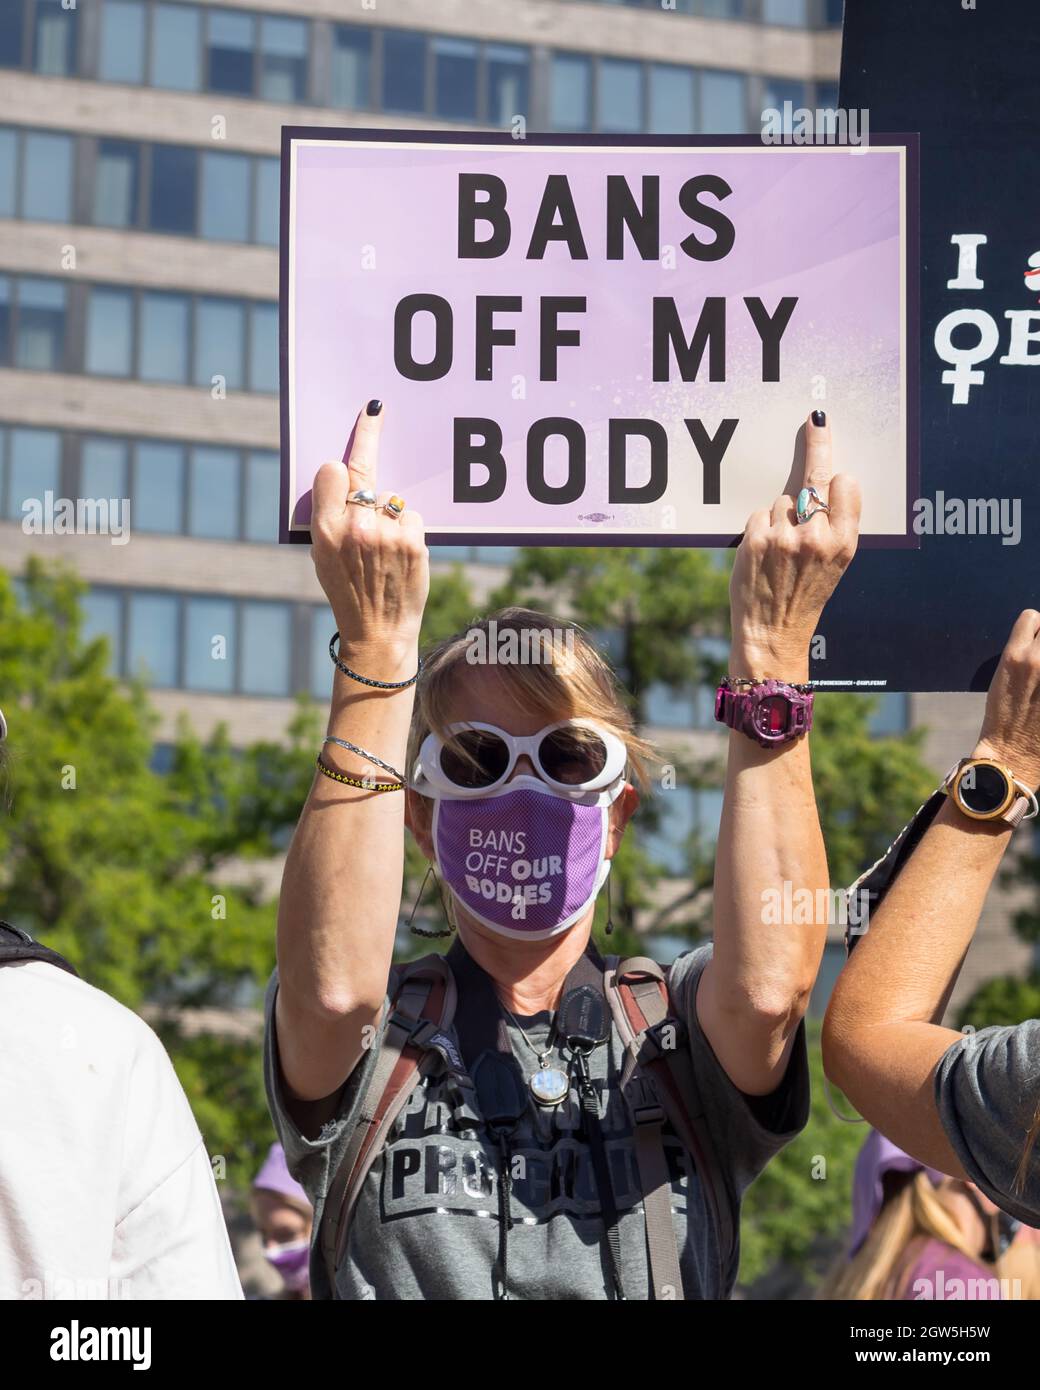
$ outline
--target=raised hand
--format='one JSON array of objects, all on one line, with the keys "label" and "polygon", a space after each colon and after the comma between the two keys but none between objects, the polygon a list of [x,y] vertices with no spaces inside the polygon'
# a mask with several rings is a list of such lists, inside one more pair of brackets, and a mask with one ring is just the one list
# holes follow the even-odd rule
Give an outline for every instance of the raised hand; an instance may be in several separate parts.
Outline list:
[{"label": "raised hand", "polygon": [[[771,509],[753,513],[748,521],[731,576],[730,593],[733,653],[730,674],[798,680],[807,673],[809,645],[826,603],[854,555],[857,543],[861,500],[858,482],[848,474],[833,474],[830,425],[815,423],[811,415],[805,425],[806,445],[802,487],[815,489],[830,511],[821,510],[804,524],[797,524],[797,496],[786,493],[776,500]],[[739,664],[754,668],[736,670]]]},{"label": "raised hand", "polygon": [[372,402],[358,416],[342,462],[327,462],[318,470],[313,484],[312,553],[317,575],[332,608],[344,647],[369,648],[387,644],[397,648],[416,644],[429,588],[429,561],[421,515],[406,507],[399,517],[390,516],[382,507],[394,492],[378,493],[376,508],[348,503],[348,497],[359,489],[376,490],[379,445],[385,413],[379,402]]}]

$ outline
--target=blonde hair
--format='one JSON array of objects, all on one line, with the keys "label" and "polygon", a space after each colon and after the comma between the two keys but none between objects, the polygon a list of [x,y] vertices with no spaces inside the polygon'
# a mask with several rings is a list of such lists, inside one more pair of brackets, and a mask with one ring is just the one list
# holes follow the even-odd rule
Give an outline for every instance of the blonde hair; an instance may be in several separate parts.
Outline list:
[{"label": "blonde hair", "polygon": [[[423,655],[423,668],[416,685],[415,705],[408,739],[407,768],[410,775],[423,741],[432,730],[448,743],[453,706],[464,693],[466,672],[473,668],[468,655],[501,639],[503,634],[514,634],[517,645],[530,644],[532,634],[552,633],[551,660],[497,662],[480,669],[493,672],[502,685],[503,700],[550,723],[564,718],[587,718],[599,723],[622,740],[628,751],[627,776],[643,790],[649,788],[649,765],[660,758],[652,744],[637,734],[634,720],[615,674],[585,632],[575,623],[563,621],[533,609],[510,606],[471,623],[468,628],[441,641]],[[462,756],[468,756],[465,749],[455,745]]]},{"label": "blonde hair", "polygon": [[906,1274],[905,1259],[910,1241],[919,1236],[937,1239],[980,1265],[986,1263],[967,1244],[961,1230],[926,1173],[919,1170],[903,1184],[897,1193],[886,1200],[864,1243],[851,1259],[843,1256],[817,1295],[820,1299],[866,1301],[899,1298],[901,1278]]}]

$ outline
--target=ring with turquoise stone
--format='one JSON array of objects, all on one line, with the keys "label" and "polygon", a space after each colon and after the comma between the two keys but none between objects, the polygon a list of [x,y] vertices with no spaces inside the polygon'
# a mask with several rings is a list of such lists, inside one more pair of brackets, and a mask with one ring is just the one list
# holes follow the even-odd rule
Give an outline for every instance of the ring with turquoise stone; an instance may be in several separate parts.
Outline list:
[{"label": "ring with turquoise stone", "polygon": [[[798,495],[796,505],[796,518],[797,524],[804,524],[820,511],[829,514],[830,506],[824,502],[815,488],[810,486],[801,489]],[[810,502],[817,504],[810,509]]]}]

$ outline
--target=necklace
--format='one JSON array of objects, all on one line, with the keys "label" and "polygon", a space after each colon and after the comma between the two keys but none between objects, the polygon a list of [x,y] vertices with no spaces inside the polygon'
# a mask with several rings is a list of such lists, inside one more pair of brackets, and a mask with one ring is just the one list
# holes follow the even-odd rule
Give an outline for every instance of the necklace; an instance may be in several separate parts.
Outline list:
[{"label": "necklace", "polygon": [[566,1073],[550,1064],[556,1020],[555,1012],[552,1017],[545,1050],[541,1052],[534,1046],[514,1014],[499,1001],[501,1007],[511,1020],[520,1033],[528,1047],[538,1060],[539,1068],[528,1080],[528,1086],[535,1100],[542,1106],[557,1106],[569,1095],[569,1077]]}]

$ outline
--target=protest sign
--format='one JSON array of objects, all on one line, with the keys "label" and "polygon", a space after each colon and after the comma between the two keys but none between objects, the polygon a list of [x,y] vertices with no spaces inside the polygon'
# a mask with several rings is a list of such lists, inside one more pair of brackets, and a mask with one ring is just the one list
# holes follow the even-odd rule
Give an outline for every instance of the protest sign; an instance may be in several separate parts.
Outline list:
[{"label": "protest sign", "polygon": [[[869,112],[870,127],[920,131],[921,172],[921,420],[921,486],[911,505],[911,524],[920,546],[897,554],[859,553],[825,611],[811,675],[822,687],[933,691],[986,690],[1014,620],[1027,607],[1040,608],[1040,576],[1035,557],[1035,521],[1040,500],[1037,393],[1040,362],[1040,220],[1027,157],[1035,137],[1040,11],[1034,0],[908,5],[902,0],[846,0],[840,105]],[[862,473],[864,464],[848,455],[847,465]]]},{"label": "protest sign", "polygon": [[282,540],[308,540],[311,479],[323,460],[340,457],[355,411],[371,396],[386,402],[380,481],[423,515],[430,543],[729,545],[751,511],[771,504],[792,461],[797,431],[812,408],[825,408],[840,417],[839,457],[854,458],[863,484],[866,545],[914,546],[907,506],[916,491],[914,381],[905,345],[915,337],[916,189],[913,141],[875,136],[869,146],[769,144],[747,137],[540,137],[290,128],[283,131],[282,314]]}]

